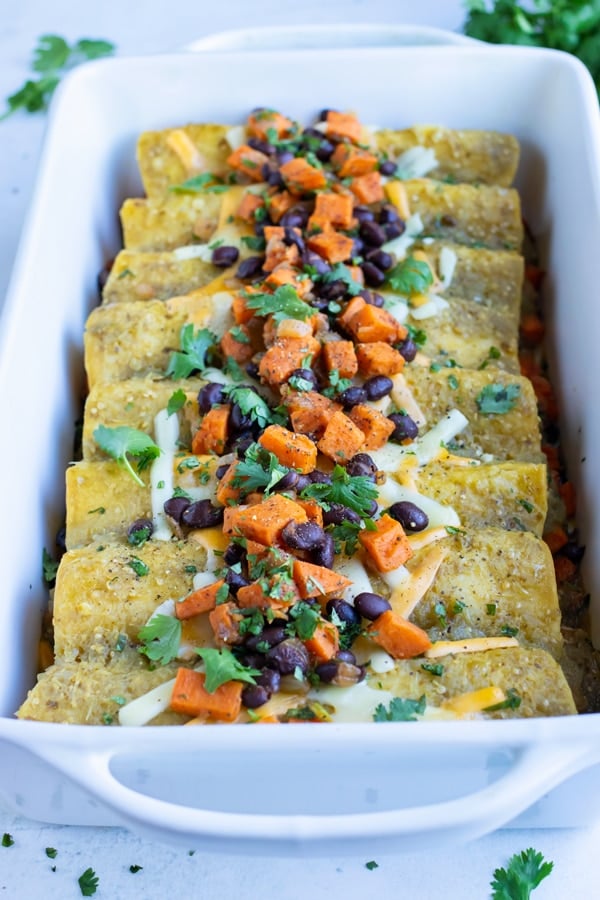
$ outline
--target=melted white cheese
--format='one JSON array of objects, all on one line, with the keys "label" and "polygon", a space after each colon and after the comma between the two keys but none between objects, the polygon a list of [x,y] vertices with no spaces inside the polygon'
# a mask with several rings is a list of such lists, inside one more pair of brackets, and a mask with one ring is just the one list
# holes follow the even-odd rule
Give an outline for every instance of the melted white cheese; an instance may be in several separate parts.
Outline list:
[{"label": "melted white cheese", "polygon": [[154,425],[155,442],[162,452],[152,464],[150,477],[151,487],[151,498],[153,522],[153,540],[170,540],[172,533],[167,517],[164,511],[164,502],[173,496],[174,482],[173,472],[175,453],[178,449],[179,429],[179,422],[177,413],[169,416],[165,408],[155,416]]},{"label": "melted white cheese", "polygon": [[381,505],[387,507],[397,502],[412,502],[428,516],[430,528],[442,526],[460,527],[460,519],[453,507],[442,504],[418,492],[404,487],[392,478],[388,477],[385,483],[380,487],[378,500]]},{"label": "melted white cheese", "polygon": [[418,307],[410,308],[410,314],[411,318],[417,321],[421,321],[438,315],[449,307],[449,303],[443,298],[434,294],[430,294],[427,302]]},{"label": "melted white cheese", "polygon": [[175,679],[173,678],[127,704],[121,707],[118,712],[119,725],[124,726],[142,726],[147,724],[155,717],[169,708]]},{"label": "melted white cheese", "polygon": [[236,125],[228,129],[225,135],[225,139],[232,150],[234,151],[245,144],[247,139],[247,134],[246,127],[242,125]]},{"label": "melted white cheese", "polygon": [[421,437],[407,444],[402,445],[394,444],[390,442],[379,450],[370,451],[370,455],[377,466],[381,471],[392,472],[397,471],[405,458],[413,456],[419,466],[427,465],[438,457],[444,445],[454,439],[468,424],[468,420],[458,409],[452,409],[434,426]]},{"label": "melted white cheese", "polygon": [[450,287],[452,282],[457,264],[457,254],[450,248],[444,246],[441,250],[439,255],[438,266],[441,282],[441,286],[444,290]]},{"label": "melted white cheese", "polygon": [[348,600],[363,592],[373,593],[373,587],[370,581],[367,571],[358,558],[354,557],[340,557],[336,562],[336,569],[338,573],[350,579],[353,583],[345,590],[345,599]]},{"label": "melted white cheese", "polygon": [[401,155],[396,158],[397,170],[396,177],[403,180],[422,178],[438,166],[438,161],[433,149],[418,145],[404,151]]}]

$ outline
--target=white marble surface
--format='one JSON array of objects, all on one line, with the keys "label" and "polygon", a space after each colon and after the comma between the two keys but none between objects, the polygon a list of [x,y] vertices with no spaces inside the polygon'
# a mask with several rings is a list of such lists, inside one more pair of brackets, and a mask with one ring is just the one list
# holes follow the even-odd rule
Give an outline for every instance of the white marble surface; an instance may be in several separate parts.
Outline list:
[{"label": "white marble surface", "polygon": [[[0,849],[0,897],[67,900],[81,896],[76,878],[88,867],[94,868],[101,882],[95,897],[113,900],[181,896],[218,900],[256,898],[286,900],[365,897],[375,890],[380,898],[412,897],[416,900],[485,898],[490,895],[489,882],[494,868],[525,847],[534,846],[555,862],[555,871],[535,893],[536,899],[599,897],[600,860],[597,849],[600,839],[600,826],[579,830],[503,831],[456,850],[378,856],[378,868],[369,872],[362,857],[319,859],[249,858],[205,853],[199,845],[192,853],[144,841],[122,830],[41,825],[12,815],[0,807],[0,833],[10,832],[15,845]],[[40,33],[58,33],[72,40],[82,37],[104,37],[116,42],[120,54],[150,53],[174,49],[202,35],[245,25],[357,22],[403,22],[458,29],[463,19],[461,3],[454,0],[422,0],[418,3],[401,0],[304,0],[303,4],[272,0],[234,1],[219,4],[198,0],[173,0],[169,3],[108,0],[93,5],[74,0],[22,0],[17,5],[4,0],[0,5],[0,97],[5,97],[19,87],[27,76],[30,53]],[[17,114],[0,124],[2,154],[0,172],[0,305],[4,297],[22,224],[33,188],[45,117]],[[55,860],[46,857],[45,847],[57,848]],[[144,867],[134,875],[129,871],[130,864]]]}]

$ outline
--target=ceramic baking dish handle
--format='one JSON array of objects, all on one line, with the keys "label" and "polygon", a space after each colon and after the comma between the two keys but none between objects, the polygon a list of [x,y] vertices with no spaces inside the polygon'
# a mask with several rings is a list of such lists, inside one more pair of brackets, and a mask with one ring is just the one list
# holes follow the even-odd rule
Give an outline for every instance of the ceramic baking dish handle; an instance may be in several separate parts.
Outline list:
[{"label": "ceramic baking dish handle", "polygon": [[347,23],[331,25],[279,26],[233,30],[206,36],[186,45],[182,49],[188,52],[259,51],[276,50],[406,46],[419,45],[455,45],[476,44],[480,42],[457,33],[433,27],[414,25],[379,25],[370,23],[358,24]]},{"label": "ceramic baking dish handle", "polygon": [[111,771],[111,763],[117,760],[120,754],[111,750],[86,753],[69,747],[37,747],[36,752],[111,809],[122,823],[154,839],[189,843],[195,840],[233,840],[245,845],[265,841],[279,845],[314,846],[333,841],[363,842],[367,839],[419,839],[419,845],[429,841],[455,843],[476,838],[504,825],[568,777],[599,761],[600,755],[596,749],[580,745],[574,747],[538,745],[515,751],[513,763],[505,774],[484,788],[449,801],[379,812],[325,815],[247,814],[203,809],[167,802],[139,792],[121,783]]}]

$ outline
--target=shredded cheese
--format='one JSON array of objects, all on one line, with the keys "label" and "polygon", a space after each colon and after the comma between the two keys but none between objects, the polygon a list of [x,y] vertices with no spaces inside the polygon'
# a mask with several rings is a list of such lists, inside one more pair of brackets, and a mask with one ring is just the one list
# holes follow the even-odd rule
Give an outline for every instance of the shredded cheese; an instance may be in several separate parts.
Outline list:
[{"label": "shredded cheese", "polygon": [[153,462],[150,475],[152,515],[153,521],[153,540],[170,540],[172,535],[171,527],[167,516],[164,511],[164,502],[172,497],[174,488],[174,471],[175,453],[178,449],[179,429],[178,413],[168,416],[167,410],[163,409],[155,416],[154,427],[155,440],[161,451],[160,455]]},{"label": "shredded cheese", "polygon": [[438,166],[438,162],[435,152],[432,148],[427,148],[420,145],[417,145],[408,149],[395,159],[398,168],[396,176],[404,180],[422,178]]},{"label": "shredded cheese", "polygon": [[425,652],[425,657],[429,659],[433,659],[452,654],[478,652],[515,647],[519,646],[518,641],[512,637],[483,637],[454,641],[439,641],[434,643],[430,649]]},{"label": "shredded cheese", "polygon": [[147,725],[151,720],[169,708],[173,689],[175,682],[175,677],[121,707],[118,712],[119,725],[128,727]]},{"label": "shredded cheese", "polygon": [[496,686],[490,686],[459,695],[442,702],[441,707],[460,716],[464,716],[477,713],[506,700],[506,694],[502,689]]},{"label": "shredded cheese", "polygon": [[178,157],[185,169],[188,177],[198,173],[207,168],[204,157],[200,153],[187,133],[181,129],[174,129],[166,136],[166,142],[169,147]]},{"label": "shredded cheese", "polygon": [[448,554],[449,547],[438,544],[434,544],[433,546],[410,572],[408,578],[404,579],[392,592],[389,601],[394,612],[405,618],[408,618],[433,584],[441,565]]}]

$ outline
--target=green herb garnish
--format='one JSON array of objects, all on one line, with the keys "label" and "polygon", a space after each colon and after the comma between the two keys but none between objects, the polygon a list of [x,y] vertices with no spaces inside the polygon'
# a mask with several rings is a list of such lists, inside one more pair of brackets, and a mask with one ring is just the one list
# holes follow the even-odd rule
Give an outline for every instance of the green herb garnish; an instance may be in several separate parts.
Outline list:
[{"label": "green herb garnish", "polygon": [[183,379],[197,371],[203,371],[207,364],[207,355],[210,349],[218,343],[217,337],[206,328],[195,331],[193,323],[188,323],[182,327],[180,334],[180,350],[172,352],[165,375],[174,379]]},{"label": "green herb garnish", "polygon": [[81,875],[78,880],[82,896],[86,897],[93,896],[96,892],[100,880],[92,868],[88,868]]},{"label": "green herb garnish", "polygon": [[42,557],[42,569],[43,577],[47,584],[51,584],[55,580],[59,564],[58,562],[54,560],[45,548],[43,548]]},{"label": "green herb garnish", "polygon": [[403,260],[396,264],[387,274],[387,282],[392,289],[405,296],[410,297],[419,294],[426,294],[433,283],[433,277],[430,266],[426,262],[416,259],[410,255]]},{"label": "green herb garnish", "polygon": [[382,703],[377,706],[373,715],[373,721],[378,722],[386,722],[417,721],[417,715],[423,715],[426,708],[426,699],[424,694],[417,700],[400,698],[396,697],[391,700],[388,709]]},{"label": "green herb garnish", "polygon": [[223,684],[233,680],[246,682],[252,684],[256,684],[254,676],[261,674],[259,670],[242,665],[228,649],[219,650],[210,648],[196,648],[196,653],[203,659],[205,668],[205,680],[204,687],[210,694]]},{"label": "green herb garnish", "polygon": [[328,484],[315,483],[307,486],[301,493],[301,499],[314,499],[327,510],[330,503],[339,503],[355,511],[362,517],[370,517],[372,513],[373,500],[377,500],[378,494],[376,485],[367,476],[350,476],[342,466],[336,465],[331,475],[332,483]]},{"label": "green herb garnish", "polygon": [[93,437],[100,449],[124,466],[138,484],[144,488],[144,483],[131,465],[128,457],[135,457],[137,471],[141,472],[151,464],[161,453],[160,449],[147,434],[139,430],[125,426],[119,426],[112,428],[101,425],[93,431]]},{"label": "green herb garnish", "polygon": [[138,639],[143,643],[139,650],[151,660],[166,665],[178,656],[182,627],[180,620],[172,616],[161,614],[155,614],[150,620],[139,632]]},{"label": "green herb garnish", "polygon": [[173,392],[168,401],[167,406],[167,411],[169,417],[181,409],[186,404],[186,395],[184,390],[180,388]]},{"label": "green herb garnish", "polygon": [[494,871],[491,886],[493,890],[492,900],[529,900],[532,891],[537,888],[543,879],[550,875],[553,869],[553,862],[545,861],[543,855],[532,848],[528,849],[512,856],[506,868],[499,868]]},{"label": "green herb garnish", "polygon": [[520,384],[510,384],[506,385],[495,383],[486,386],[482,389],[476,398],[476,403],[482,415],[498,415],[505,414],[514,408],[520,396]]},{"label": "green herb garnish", "polygon": [[284,285],[277,288],[273,294],[262,293],[250,294],[245,297],[246,306],[255,311],[257,315],[262,316],[272,315],[276,324],[285,319],[292,319],[305,320],[315,314],[315,309],[299,298],[295,289],[290,285]]}]

